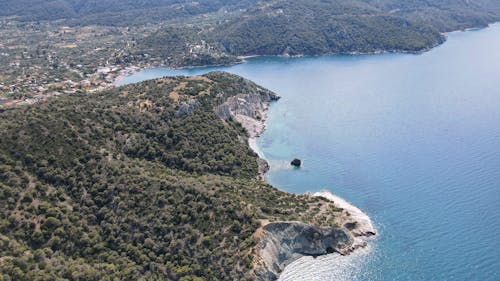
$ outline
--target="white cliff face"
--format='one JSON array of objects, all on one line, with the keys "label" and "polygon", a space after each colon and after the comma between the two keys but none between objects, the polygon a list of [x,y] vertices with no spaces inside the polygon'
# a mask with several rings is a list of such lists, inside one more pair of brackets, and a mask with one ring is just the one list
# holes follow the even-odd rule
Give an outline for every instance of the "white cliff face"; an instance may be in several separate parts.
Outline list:
[{"label": "white cliff face", "polygon": [[345,200],[327,191],[314,193],[313,196],[317,196],[322,197],[334,202],[335,206],[344,210],[338,215],[337,221],[338,226],[322,228],[300,222],[276,222],[265,225],[258,230],[255,235],[260,241],[256,248],[256,254],[254,266],[254,273],[257,280],[277,280],[284,268],[293,262],[305,256],[319,256],[336,252],[342,255],[347,255],[359,248],[367,246],[366,238],[371,236],[376,235],[376,231],[369,217],[358,208]]},{"label": "white cliff face", "polygon": [[267,112],[270,102],[280,99],[279,97],[270,91],[262,89],[261,91],[257,91],[246,93],[242,93],[228,98],[226,102],[217,107],[216,112],[223,120],[233,119],[239,122],[248,132],[250,138],[256,138],[265,131],[265,122],[267,118]]},{"label": "white cliff face", "polygon": [[346,248],[349,248],[352,244],[354,239],[347,229],[343,228],[332,227],[322,228],[300,222],[274,222],[263,226],[255,235],[260,241],[257,246],[257,254],[255,261],[254,273],[257,280],[276,280],[285,267],[294,261],[304,256],[319,256],[335,252],[344,253]]},{"label": "white cliff face", "polygon": [[366,237],[375,235],[376,231],[370,218],[370,217],[357,207],[340,197],[333,194],[333,193],[326,191],[323,191],[312,194],[315,196],[319,196],[327,199],[331,201],[338,207],[343,209],[351,215],[345,218],[344,226],[349,229],[352,234],[356,237]]},{"label": "white cliff face", "polygon": [[[217,107],[216,110],[217,115],[224,120],[233,119],[240,123],[248,132],[248,145],[257,153],[255,144],[256,140],[265,130],[265,123],[270,102],[278,100],[280,98],[271,91],[261,88],[260,90],[243,93],[230,97],[222,104]],[[268,163],[263,159],[259,157],[257,161],[259,168],[259,178],[264,180],[264,174],[268,171],[269,167]]]},{"label": "white cliff face", "polygon": [[341,197],[337,196],[330,192],[326,191],[321,191],[313,194],[313,196],[319,196],[327,199],[331,201],[339,208],[343,208],[342,224],[345,228],[349,229],[350,233],[354,236],[353,242],[350,248],[345,250],[353,251],[359,248],[368,246],[365,238],[376,235],[376,230],[369,216],[357,207],[352,204]]}]

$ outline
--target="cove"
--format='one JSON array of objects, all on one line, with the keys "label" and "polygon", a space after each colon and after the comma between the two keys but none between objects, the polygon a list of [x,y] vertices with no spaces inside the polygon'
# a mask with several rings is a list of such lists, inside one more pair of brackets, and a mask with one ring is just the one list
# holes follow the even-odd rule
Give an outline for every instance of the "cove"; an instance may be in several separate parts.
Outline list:
[{"label": "cove", "polygon": [[[302,259],[289,266],[281,276],[281,280],[500,280],[500,240],[496,237],[500,229],[500,23],[481,30],[451,33],[446,43],[424,54],[392,54],[290,58],[264,57],[249,59],[246,63],[229,67],[214,67],[175,70],[164,68],[147,69],[123,79],[121,85],[168,75],[194,75],[216,70],[223,70],[243,76],[279,94],[283,98],[271,106],[266,131],[258,140],[258,149],[271,165],[266,181],[283,190],[299,193],[329,190],[347,199],[368,213],[376,224],[379,235],[367,249],[345,258],[337,255]],[[304,165],[299,169],[291,169],[288,162],[295,157],[301,158]]]}]

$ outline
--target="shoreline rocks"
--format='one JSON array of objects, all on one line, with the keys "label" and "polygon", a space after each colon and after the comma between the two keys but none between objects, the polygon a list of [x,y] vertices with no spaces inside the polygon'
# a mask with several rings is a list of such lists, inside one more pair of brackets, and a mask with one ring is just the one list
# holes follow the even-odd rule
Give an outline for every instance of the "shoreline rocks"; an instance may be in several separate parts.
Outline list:
[{"label": "shoreline rocks", "polygon": [[262,90],[253,92],[239,94],[228,98],[225,102],[217,107],[216,110],[217,115],[224,120],[234,119],[238,122],[247,130],[248,134],[247,142],[251,149],[258,154],[259,157],[257,161],[259,169],[259,179],[264,179],[265,173],[269,170],[269,166],[267,162],[259,152],[256,145],[256,140],[266,129],[265,123],[268,117],[267,112],[271,102],[279,100],[280,97],[267,89],[261,88]]},{"label": "shoreline rocks", "polygon": [[342,225],[348,229],[356,237],[367,237],[371,236],[376,235],[376,230],[368,215],[367,215],[360,209],[344,199],[328,191],[321,191],[313,194],[313,196],[323,197],[328,200],[333,202],[336,206],[343,209],[346,213],[346,215],[342,217],[344,221]]}]

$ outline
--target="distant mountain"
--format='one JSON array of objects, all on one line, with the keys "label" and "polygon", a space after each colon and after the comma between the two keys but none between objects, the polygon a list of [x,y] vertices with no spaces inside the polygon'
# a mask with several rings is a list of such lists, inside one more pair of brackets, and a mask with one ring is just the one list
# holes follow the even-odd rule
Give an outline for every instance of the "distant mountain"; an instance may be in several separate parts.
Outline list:
[{"label": "distant mountain", "polygon": [[220,9],[235,9],[244,8],[256,3],[256,0],[201,0],[197,1],[179,0],[145,0],[141,1],[129,0],[0,0],[0,16],[17,16],[19,19],[28,21],[35,20],[54,20],[61,19],[72,20],[71,22],[75,24],[129,25],[138,23],[157,22],[181,17],[185,17],[214,12]]},{"label": "distant mountain", "polygon": [[371,52],[378,51],[418,51],[442,42],[441,36],[438,30],[426,24],[411,21],[403,17],[393,15],[376,7],[360,1],[351,1],[292,0],[288,1],[275,1],[268,5],[262,5],[243,14],[241,18],[235,19],[220,26],[214,33],[215,38],[222,44],[229,53],[240,55],[313,55],[329,53]]},{"label": "distant mountain", "polygon": [[397,16],[401,16],[417,22],[424,22],[429,24],[441,31],[450,31],[474,27],[482,27],[492,22],[500,20],[500,1],[492,0],[410,0],[406,1],[398,0],[366,0],[371,4],[377,7]]},{"label": "distant mountain", "polygon": [[[191,26],[165,27],[152,34],[139,44],[138,52],[145,52],[161,57],[168,57],[167,63],[174,65],[193,65],[216,64],[235,61],[235,56],[262,55],[316,55],[338,53],[406,52],[419,52],[444,42],[443,32],[474,27],[481,27],[500,19],[500,4],[492,0],[464,1],[438,0],[434,1],[415,0],[411,1],[393,0],[354,0],[350,1],[330,0],[273,0],[260,2],[235,15],[230,15],[207,28],[198,28]],[[194,56],[192,47],[198,45],[209,46],[204,49],[212,51],[199,56]]]}]

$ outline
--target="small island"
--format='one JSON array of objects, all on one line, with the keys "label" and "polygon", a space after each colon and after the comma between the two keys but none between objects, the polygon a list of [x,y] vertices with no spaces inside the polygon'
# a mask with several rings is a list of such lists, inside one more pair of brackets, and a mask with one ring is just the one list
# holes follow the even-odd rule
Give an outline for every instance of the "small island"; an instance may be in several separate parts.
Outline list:
[{"label": "small island", "polygon": [[296,158],[294,158],[291,162],[290,164],[295,167],[298,168],[301,166],[302,162],[300,159]]}]

